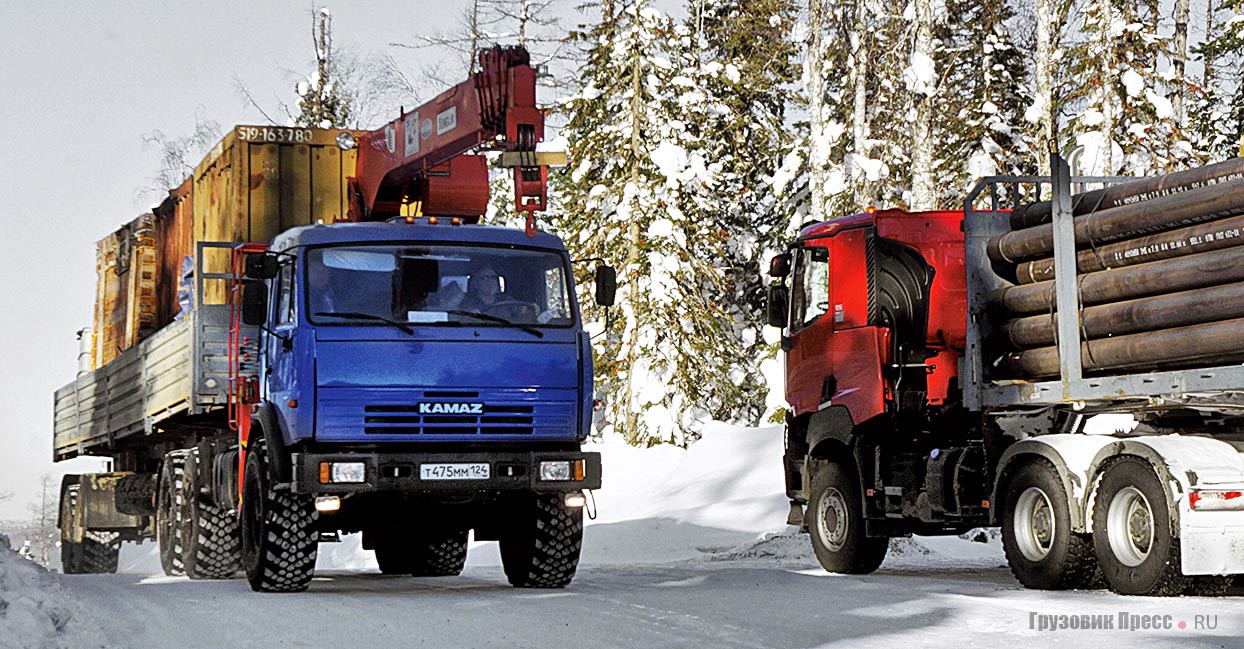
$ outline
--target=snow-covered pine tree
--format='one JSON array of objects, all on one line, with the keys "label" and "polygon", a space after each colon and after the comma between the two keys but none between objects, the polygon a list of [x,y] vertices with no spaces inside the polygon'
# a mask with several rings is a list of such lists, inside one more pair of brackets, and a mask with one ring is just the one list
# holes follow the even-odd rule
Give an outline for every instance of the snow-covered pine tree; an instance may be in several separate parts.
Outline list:
[{"label": "snow-covered pine tree", "polygon": [[850,139],[844,142],[842,154],[846,191],[842,193],[836,213],[846,213],[862,209],[870,204],[887,202],[882,187],[890,172],[882,143],[873,133],[879,133],[883,139],[894,135],[890,130],[901,116],[891,114],[898,104],[898,87],[887,71],[892,71],[893,44],[896,40],[893,28],[882,28],[894,25],[893,14],[899,7],[888,6],[887,0],[862,0],[858,2],[840,3],[838,31],[849,47],[845,63],[849,76],[842,92],[844,108],[840,113],[840,120],[849,127]]},{"label": "snow-covered pine tree", "polygon": [[810,193],[810,213],[814,219],[827,212],[828,204],[826,189],[829,185],[831,150],[833,143],[827,135],[833,131],[827,127],[831,122],[833,93],[826,86],[828,74],[826,69],[831,69],[839,53],[830,47],[835,41],[827,37],[832,9],[828,4],[830,0],[808,0],[807,16],[808,20],[807,54],[803,74],[803,81],[807,94],[808,127],[807,154],[807,175]]},{"label": "snow-covered pine tree", "polygon": [[[869,159],[879,165],[878,180],[868,184],[869,196],[861,207],[871,204],[879,206],[908,205],[911,198],[914,124],[923,118],[915,107],[917,79],[910,73],[916,36],[914,28],[915,5],[905,0],[878,0],[873,6],[861,5],[868,10],[860,25],[867,25],[872,42],[869,72],[868,129]],[[930,10],[942,16],[938,6],[930,6]]]},{"label": "snow-covered pine tree", "polygon": [[790,38],[797,12],[792,0],[690,0],[687,23],[693,38],[685,77],[691,84],[678,103],[686,115],[688,149],[717,167],[711,183],[684,185],[681,194],[690,200],[681,208],[695,219],[710,223],[723,235],[693,242],[692,255],[710,261],[720,269],[720,278],[704,282],[702,290],[723,304],[731,322],[723,323],[723,344],[740,350],[732,371],[738,389],[720,396],[711,395],[706,407],[716,419],[755,422],[765,401],[762,383],[756,369],[762,359],[772,356],[774,349],[764,341],[764,261],[787,239],[790,217],[772,182],[783,160],[793,151],[794,139],[786,120],[797,75],[795,46]]},{"label": "snow-covered pine tree", "polygon": [[1207,10],[1206,39],[1192,51],[1201,57],[1203,67],[1202,92],[1193,105],[1190,115],[1191,129],[1194,134],[1196,150],[1203,153],[1210,162],[1241,154],[1244,150],[1244,0],[1209,0]]},{"label": "snow-covered pine tree", "polygon": [[889,202],[895,195],[887,179],[891,174],[892,149],[889,145],[895,129],[905,129],[901,78],[893,45],[900,40],[902,27],[894,16],[903,10],[891,0],[809,0],[805,61],[803,74],[808,120],[806,135],[795,151],[806,151],[807,181],[810,197],[808,218],[823,219],[857,211],[870,204]]},{"label": "snow-covered pine tree", "polygon": [[1073,67],[1064,79],[1073,115],[1070,126],[1077,143],[1085,146],[1081,170],[1102,174],[1145,175],[1165,170],[1170,156],[1170,143],[1175,134],[1172,124],[1172,106],[1167,94],[1165,81],[1159,76],[1158,63],[1166,45],[1158,32],[1158,0],[1088,0],[1083,12],[1082,41],[1072,51]]},{"label": "snow-covered pine tree", "polygon": [[937,195],[940,207],[957,207],[967,190],[980,177],[997,174],[1022,174],[1036,171],[1029,140],[1022,126],[1023,115],[1031,100],[1031,92],[1027,83],[1024,57],[1010,38],[1016,19],[1008,0],[950,0],[946,3],[948,19],[935,35],[941,42],[939,62],[945,80],[935,122]]},{"label": "snow-covered pine tree", "polygon": [[727,240],[714,220],[702,219],[704,185],[713,186],[723,166],[686,146],[695,136],[686,118],[726,109],[702,93],[697,97],[692,34],[685,25],[676,25],[646,0],[608,0],[600,5],[601,22],[577,37],[587,50],[578,76],[584,87],[562,105],[570,120],[564,130],[572,163],[558,184],[558,227],[575,257],[602,257],[619,268],[618,308],[603,345],[597,346],[597,371],[609,391],[608,410],[614,428],[633,444],[687,443],[703,422],[754,397],[743,388],[750,382],[737,374],[739,350],[725,284],[713,260],[696,254]]}]

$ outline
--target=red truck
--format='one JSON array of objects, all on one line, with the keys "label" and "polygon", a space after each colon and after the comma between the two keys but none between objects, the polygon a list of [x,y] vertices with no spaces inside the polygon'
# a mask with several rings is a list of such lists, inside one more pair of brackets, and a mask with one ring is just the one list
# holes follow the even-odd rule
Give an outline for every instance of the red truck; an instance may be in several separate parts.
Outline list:
[{"label": "red truck", "polygon": [[[1149,179],[1073,178],[1058,157],[1051,177],[988,177],[974,188],[961,211],[874,210],[806,225],[769,268],[768,321],[783,330],[788,410],[784,464],[791,522],[810,534],[818,561],[831,572],[864,574],[880,567],[892,536],[961,534],[978,526],[1001,526],[1007,561],[1021,584],[1040,589],[1081,588],[1103,583],[1121,593],[1154,594],[1223,590],[1244,567],[1244,446],[1242,411],[1244,307],[1224,306],[1222,296],[1244,280],[1244,248],[1210,232],[1207,248],[1185,230],[1235,227],[1231,219],[1244,212],[1242,161]],[[1130,413],[1140,422],[1135,431],[1086,435],[1085,419],[1099,413]],[[1018,278],[1014,269],[1046,254],[1054,279]],[[1119,248],[1118,260],[1092,270],[1105,246]],[[1073,196],[1072,185],[1091,182],[1103,188]],[[1014,259],[1004,254],[1013,244],[1035,242]],[[1053,188],[1053,200],[1039,201],[1044,188]]]}]

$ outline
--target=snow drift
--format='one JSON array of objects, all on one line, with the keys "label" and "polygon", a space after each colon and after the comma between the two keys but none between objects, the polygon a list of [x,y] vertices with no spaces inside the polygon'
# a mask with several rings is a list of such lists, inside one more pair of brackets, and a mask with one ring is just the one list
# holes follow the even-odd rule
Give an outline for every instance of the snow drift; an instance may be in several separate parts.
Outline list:
[{"label": "snow drift", "polygon": [[58,578],[38,565],[24,558],[10,548],[8,538],[0,535],[0,646],[9,649],[27,649],[78,648],[101,646],[97,623],[78,600],[61,588]]}]

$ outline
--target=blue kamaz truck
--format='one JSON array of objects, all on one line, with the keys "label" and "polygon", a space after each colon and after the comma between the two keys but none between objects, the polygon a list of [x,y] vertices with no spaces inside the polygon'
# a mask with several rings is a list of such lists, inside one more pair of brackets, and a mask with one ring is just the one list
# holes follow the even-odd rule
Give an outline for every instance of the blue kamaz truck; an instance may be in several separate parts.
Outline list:
[{"label": "blue kamaz truck", "polygon": [[[122,229],[101,253],[91,368],[55,394],[54,459],[99,455],[111,461],[107,472],[65,476],[61,497],[62,567],[68,573],[115,571],[121,541],[156,538],[165,572],[199,578],[228,578],[242,571],[256,591],[301,591],[311,583],[318,545],[358,531],[385,574],[452,576],[463,570],[469,538],[499,541],[506,577],[516,587],[563,587],[574,577],[581,546],[585,492],[601,485],[600,456],[580,450],[593,422],[593,357],[576,296],[574,267],[560,239],[535,227],[534,212],[544,208],[548,155],[534,151],[543,134],[542,114],[534,107],[534,74],[522,49],[494,49],[482,54],[473,78],[375,132],[238,126],[155,213]],[[480,148],[499,149],[499,164],[514,168],[515,199],[528,220],[525,229],[478,225],[488,201],[488,172]],[[611,305],[616,279],[611,267],[595,267],[597,303]]]}]

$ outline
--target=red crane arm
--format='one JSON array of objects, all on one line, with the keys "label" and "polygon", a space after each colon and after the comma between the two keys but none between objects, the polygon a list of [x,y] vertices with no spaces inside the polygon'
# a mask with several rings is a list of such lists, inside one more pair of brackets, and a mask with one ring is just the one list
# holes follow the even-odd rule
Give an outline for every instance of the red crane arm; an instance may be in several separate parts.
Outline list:
[{"label": "red crane arm", "polygon": [[478,148],[504,150],[514,166],[516,207],[529,215],[546,207],[547,166],[537,165],[535,147],[544,137],[544,115],[536,105],[536,74],[524,47],[495,47],[479,52],[478,69],[467,80],[360,139],[356,176],[352,181],[357,196],[354,218],[360,220],[380,220],[400,214],[401,204],[419,202],[424,214],[462,217],[476,221],[487,210],[489,182],[484,157],[464,154]]}]

